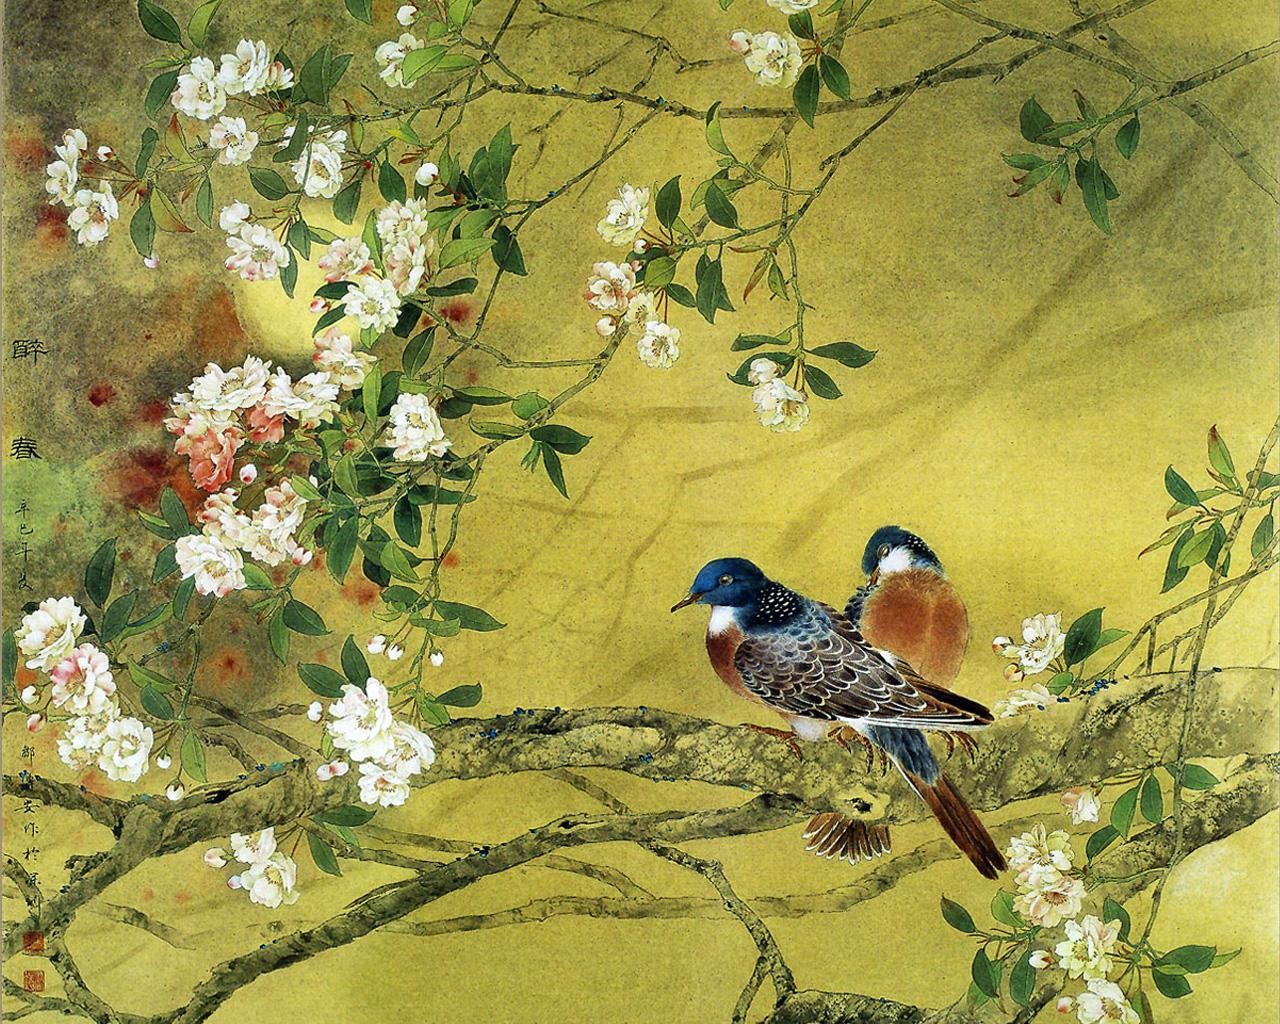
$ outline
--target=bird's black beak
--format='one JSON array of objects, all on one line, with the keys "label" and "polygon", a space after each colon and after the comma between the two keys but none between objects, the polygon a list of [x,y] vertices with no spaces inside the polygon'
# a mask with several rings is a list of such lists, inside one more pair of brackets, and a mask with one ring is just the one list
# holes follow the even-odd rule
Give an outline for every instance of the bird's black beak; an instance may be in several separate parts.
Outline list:
[{"label": "bird's black beak", "polygon": [[703,595],[699,593],[690,592],[685,598],[673,605],[670,611],[674,613],[675,611],[688,606],[698,601]]},{"label": "bird's black beak", "polygon": [[875,586],[878,581],[880,573],[878,566],[871,574],[868,579],[868,586]]}]

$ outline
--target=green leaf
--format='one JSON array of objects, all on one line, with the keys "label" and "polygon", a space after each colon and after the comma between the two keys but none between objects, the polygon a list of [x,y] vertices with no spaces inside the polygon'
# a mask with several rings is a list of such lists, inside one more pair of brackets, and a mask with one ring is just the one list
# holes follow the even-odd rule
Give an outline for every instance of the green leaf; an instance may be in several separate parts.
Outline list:
[{"label": "green leaf", "polygon": [[149,203],[142,203],[134,213],[130,221],[130,238],[137,252],[145,258],[150,256],[154,251],[154,242],[156,231],[155,221]]},{"label": "green leaf", "polygon": [[175,590],[172,604],[174,616],[180,619],[184,617],[195,588],[195,577],[190,577],[183,580]]},{"label": "green leaf", "polygon": [[351,516],[341,525],[326,553],[326,564],[330,573],[339,584],[343,583],[356,549],[360,522],[358,516]]},{"label": "green leaf", "polygon": [[1127,836],[1134,816],[1139,789],[1135,786],[1126,790],[1116,801],[1111,810],[1110,819],[1111,826],[1119,836]]},{"label": "green leaf", "polygon": [[713,179],[706,191],[704,199],[708,215],[713,222],[724,227],[733,228],[738,227],[738,217],[736,209],[732,203],[723,193],[717,184]]},{"label": "green leaf", "polygon": [[404,202],[407,197],[407,193],[405,181],[400,173],[390,160],[384,160],[380,165],[378,179],[379,190],[383,198],[389,202],[397,201]]},{"label": "green leaf", "polygon": [[420,544],[422,532],[422,519],[419,507],[410,501],[407,496],[403,496],[395,503],[393,515],[393,523],[397,535],[409,548],[415,548]]},{"label": "green leaf", "polygon": [[[1189,763],[1184,765],[1182,775],[1182,784],[1185,788],[1193,790],[1207,790],[1218,784],[1220,780],[1210,771],[1198,765]],[[1173,766],[1168,769],[1172,775]]]},{"label": "green leaf", "polygon": [[733,156],[724,138],[719,115],[720,102],[716,101],[708,109],[705,120],[705,136],[708,146],[714,151],[726,156]]},{"label": "green leaf", "polygon": [[208,178],[205,178],[197,190],[195,198],[195,206],[198,218],[208,227],[212,225],[213,204],[214,198],[211,184]]},{"label": "green leaf", "polygon": [[1070,627],[1065,638],[1064,657],[1068,667],[1084,661],[1097,649],[1101,631],[1102,608],[1095,608],[1076,619]]},{"label": "green leaf", "polygon": [[[148,119],[153,120],[159,115],[175,89],[179,71],[175,69],[158,74],[152,81],[144,98],[144,110]],[[144,141],[144,151],[149,155],[155,144],[153,140],[149,148]]]},{"label": "green leaf", "polygon": [[175,19],[162,7],[149,0],[138,0],[137,9],[142,26],[149,36],[165,42],[177,44],[181,43],[181,31]]},{"label": "green leaf", "polygon": [[418,582],[419,578],[409,561],[404,551],[393,541],[388,540],[381,549],[380,556],[380,564],[395,577],[410,582]]},{"label": "green leaf", "polygon": [[472,707],[478,704],[482,697],[482,687],[478,684],[467,684],[457,686],[439,695],[436,699],[441,704],[457,707]]},{"label": "green leaf", "polygon": [[1179,975],[1167,974],[1157,969],[1152,971],[1152,978],[1159,992],[1167,998],[1173,999],[1182,998],[1192,992],[1192,987],[1185,977]]},{"label": "green leaf", "polygon": [[1259,558],[1271,545],[1274,535],[1274,515],[1269,511],[1258,523],[1253,533],[1250,544],[1251,555],[1255,559]]},{"label": "green leaf", "polygon": [[1120,903],[1109,897],[1105,897],[1103,903],[1103,922],[1118,921],[1120,928],[1118,937],[1121,942],[1127,942],[1131,927],[1131,919],[1126,909]]},{"label": "green leaf", "polygon": [[199,736],[193,731],[188,731],[183,738],[180,748],[180,759],[183,769],[190,775],[201,783],[207,783],[205,750]]},{"label": "green leaf", "polygon": [[1117,132],[1115,142],[1118,150],[1124,158],[1130,159],[1137,148],[1139,143],[1141,127],[1138,114],[1135,112],[1132,118],[1123,125]]},{"label": "green leaf", "polygon": [[344,672],[351,683],[358,687],[363,688],[367,680],[372,674],[364,654],[352,635],[348,635],[341,650],[340,661]]},{"label": "green leaf", "polygon": [[1211,968],[1217,968],[1223,966],[1228,963],[1240,954],[1242,948],[1237,949],[1223,953],[1216,954],[1211,963]]},{"label": "green leaf", "polygon": [[1148,775],[1142,785],[1140,800],[1140,807],[1143,817],[1150,823],[1157,823],[1163,818],[1163,798],[1160,784],[1155,775]]},{"label": "green leaf", "polygon": [[832,359],[850,368],[859,368],[866,365],[876,357],[876,350],[868,350],[851,342],[843,341],[820,346],[811,350],[811,354],[824,358]]},{"label": "green leaf", "polygon": [[1033,171],[1049,162],[1039,156],[1032,154],[1003,154],[1002,158],[1007,165],[1016,169],[1027,171]]},{"label": "green leaf", "polygon": [[1139,1024],[1154,1024],[1154,1017],[1147,992],[1143,989],[1139,989],[1133,994],[1132,1004],[1139,1016]]},{"label": "green leaf", "polygon": [[1188,569],[1205,560],[1214,544],[1214,529],[1210,527],[1196,534],[1186,543],[1180,547],[1177,562],[1179,568]]},{"label": "green leaf", "polygon": [[574,455],[582,451],[590,441],[590,437],[562,424],[548,424],[534,428],[529,435],[535,440],[545,444],[562,454],[569,455]]},{"label": "green leaf", "polygon": [[499,224],[493,231],[494,246],[491,252],[496,265],[505,272],[520,276],[527,276],[527,270],[522,251],[517,238],[505,225]]},{"label": "green leaf", "polygon": [[[341,872],[336,855],[331,846],[313,832],[306,832],[309,849],[313,860],[319,870],[332,875],[341,876]],[[359,2],[359,0],[347,0],[349,10],[353,2]]]},{"label": "green leaf", "polygon": [[275,201],[284,198],[288,193],[288,188],[282,177],[274,169],[250,166],[249,171],[250,181],[257,192],[269,200]]},{"label": "green leaf", "polygon": [[458,635],[461,630],[461,625],[458,619],[426,619],[416,615],[412,621],[432,635],[442,637],[449,637]]},{"label": "green leaf", "polygon": [[1016,930],[1022,930],[1027,926],[1027,922],[1021,917],[1014,908],[1014,894],[1002,889],[998,891],[991,901],[990,910],[994,920]]},{"label": "green leaf", "polygon": [[275,590],[275,584],[265,570],[253,562],[244,562],[243,573],[246,579],[248,589],[259,590]]},{"label": "green leaf", "polygon": [[1030,142],[1037,142],[1040,138],[1053,124],[1053,118],[1043,109],[1035,98],[1031,97],[1024,104],[1019,113],[1020,130],[1023,138]]},{"label": "green leaf", "polygon": [[433,326],[425,329],[413,337],[406,345],[402,359],[402,365],[406,376],[415,377],[429,359],[433,346],[435,327]]},{"label": "green leaf", "polygon": [[1009,989],[1012,1000],[1020,1006],[1026,1007],[1030,1005],[1032,993],[1034,988],[1036,971],[1029,961],[1030,948],[1019,949],[1016,955],[1016,959],[1009,978]]},{"label": "green leaf", "polygon": [[719,307],[719,294],[723,288],[721,260],[708,260],[705,256],[698,263],[695,274],[697,284],[696,299],[697,309],[708,323],[714,323],[715,314]]},{"label": "green leaf", "polygon": [[1161,593],[1165,593],[1182,581],[1190,571],[1179,564],[1182,550],[1190,540],[1193,534],[1192,526],[1188,525],[1185,530],[1177,539],[1172,547],[1166,567]]},{"label": "green leaf", "polygon": [[1074,681],[1074,674],[1069,671],[1056,673],[1045,686],[1051,694],[1058,695],[1066,691]]},{"label": "green leaf", "polygon": [[974,956],[971,967],[971,975],[974,983],[982,993],[990,998],[998,997],[999,989],[1000,971],[999,966],[990,959],[984,949],[979,949]]},{"label": "green leaf", "polygon": [[359,478],[356,470],[354,453],[348,453],[338,460],[333,469],[333,478],[341,490],[351,498],[356,499],[360,497]]},{"label": "green leaf", "polygon": [[1106,234],[1110,235],[1112,231],[1107,208],[1107,197],[1103,171],[1096,157],[1081,161],[1078,165],[1080,185],[1086,209],[1097,226]]},{"label": "green leaf", "polygon": [[1212,966],[1216,953],[1216,948],[1211,946],[1197,945],[1184,945],[1169,951],[1156,962],[1155,966],[1158,970],[1161,966],[1172,965],[1182,967],[1187,973],[1200,973],[1207,970]]},{"label": "green leaf", "polygon": [[301,634],[315,636],[324,635],[329,632],[322,617],[313,609],[298,600],[291,600],[284,606],[283,613],[284,624],[290,629]]},{"label": "green leaf", "polygon": [[355,805],[344,805],[318,812],[314,816],[317,820],[329,824],[356,827],[366,824],[374,817],[375,810]]},{"label": "green leaf", "polygon": [[300,113],[294,126],[287,145],[277,150],[272,157],[272,162],[292,162],[298,159],[301,155],[310,138],[310,124],[309,119],[305,113]]},{"label": "green leaf", "polygon": [[114,600],[105,610],[99,630],[100,638],[104,644],[115,639],[124,629],[127,624],[137,596],[136,591],[131,591]]},{"label": "green leaf", "polygon": [[165,487],[160,498],[160,510],[165,520],[173,531],[175,538],[197,532],[190,522],[186,508],[182,501],[171,487]]},{"label": "green leaf", "polygon": [[179,686],[178,682],[163,675],[147,668],[135,661],[128,661],[127,668],[131,679],[140,689],[148,687],[162,693],[168,692]]},{"label": "green leaf", "polygon": [[457,619],[463,628],[475,631],[490,631],[504,628],[504,624],[482,609],[461,603],[437,600],[434,605],[436,611],[445,619]]},{"label": "green leaf", "polygon": [[1170,465],[1166,470],[1164,479],[1166,491],[1179,503],[1189,507],[1198,506],[1200,502],[1195,491],[1179,473]]},{"label": "green leaf", "polygon": [[283,620],[282,610],[277,610],[273,615],[269,623],[268,631],[269,641],[273,654],[281,664],[287,664],[290,640],[289,632]]},{"label": "green leaf", "polygon": [[548,406],[549,402],[536,392],[527,392],[513,399],[511,407],[512,413],[521,419],[527,420]]},{"label": "green leaf", "polygon": [[402,79],[406,86],[412,83],[436,67],[444,57],[447,51],[446,47],[442,45],[433,45],[409,51],[402,60],[401,71]]},{"label": "green leaf", "polygon": [[849,76],[842,64],[834,57],[829,54],[824,53],[819,58],[818,66],[822,79],[833,94],[844,100],[849,100],[851,97]]},{"label": "green leaf", "polygon": [[[296,667],[302,681],[311,690],[319,695],[332,698],[340,698],[342,694],[342,687],[349,681],[332,668],[319,663],[302,663]],[[363,686],[364,680],[361,680],[358,686]]]},{"label": "green leaf", "polygon": [[334,198],[332,207],[335,218],[344,223],[352,224],[359,206],[363,177],[357,176],[354,180],[339,190]]},{"label": "green leaf", "polygon": [[793,88],[793,101],[798,112],[803,120],[812,128],[814,124],[817,110],[820,86],[818,69],[811,63],[802,71]]},{"label": "green leaf", "polygon": [[675,176],[668,180],[658,192],[655,201],[655,213],[660,223],[669,230],[680,213],[682,206],[682,195],[680,185],[680,176]]},{"label": "green leaf", "polygon": [[437,701],[429,697],[424,693],[419,693],[417,703],[419,712],[426,723],[436,725],[448,725],[451,719],[447,709]]},{"label": "green leaf", "polygon": [[536,450],[541,451],[544,468],[550,480],[564,498],[568,498],[567,487],[559,454],[549,446],[537,444]]},{"label": "green leaf", "polygon": [[780,346],[786,343],[774,336],[758,334],[747,335],[739,334],[731,345],[731,351],[748,351],[766,345]]},{"label": "green leaf", "polygon": [[1086,843],[1086,859],[1091,860],[1099,854],[1118,838],[1119,834],[1113,826],[1107,825],[1094,832]]},{"label": "green leaf", "polygon": [[803,372],[805,381],[809,389],[819,397],[829,400],[835,400],[843,395],[833,378],[820,368],[809,363],[805,363]]},{"label": "green leaf", "polygon": [[221,4],[222,0],[207,0],[195,9],[188,23],[188,35],[194,47],[201,48],[205,45],[208,29]]},{"label": "green leaf", "polygon": [[140,701],[144,709],[154,717],[166,721],[174,720],[175,715],[173,706],[166,696],[156,689],[150,686],[143,686],[140,692]]},{"label": "green leaf", "polygon": [[303,65],[298,75],[298,82],[307,99],[321,106],[327,106],[330,91],[345,69],[345,62],[339,70],[337,65],[339,58],[335,58],[331,47],[326,43],[315,51]]},{"label": "green leaf", "polygon": [[788,22],[791,32],[800,39],[816,39],[817,37],[813,24],[811,14],[806,10],[802,10],[789,16]]},{"label": "green leaf", "polygon": [[1214,425],[1209,429],[1207,442],[1209,463],[1218,475],[1233,484],[1236,480],[1237,474],[1229,447]]},{"label": "green leaf", "polygon": [[477,238],[462,238],[454,239],[445,244],[440,253],[439,260],[440,270],[472,261],[477,259],[495,245],[495,240],[490,237],[479,237]]},{"label": "green leaf", "polygon": [[344,0],[346,8],[353,18],[366,24],[372,24],[372,0]]},{"label": "green leaf", "polygon": [[377,423],[383,375],[380,364],[375,363],[368,371],[362,385],[362,407],[366,418],[371,425]]},{"label": "green leaf", "polygon": [[941,898],[941,912],[944,919],[952,928],[967,934],[973,933],[976,929],[973,919],[967,910],[960,904],[949,899],[944,894]]},{"label": "green leaf", "polygon": [[1128,635],[1130,631],[1123,629],[1113,627],[1101,631],[1095,648],[1095,652]]},{"label": "green leaf", "polygon": [[667,256],[656,256],[648,261],[644,267],[644,285],[651,290],[656,290],[669,286],[674,279],[678,264],[676,260]]},{"label": "green leaf", "polygon": [[97,606],[102,607],[106,602],[112,587],[116,557],[116,539],[112,538],[101,544],[90,559],[86,567],[84,579],[86,593]]}]

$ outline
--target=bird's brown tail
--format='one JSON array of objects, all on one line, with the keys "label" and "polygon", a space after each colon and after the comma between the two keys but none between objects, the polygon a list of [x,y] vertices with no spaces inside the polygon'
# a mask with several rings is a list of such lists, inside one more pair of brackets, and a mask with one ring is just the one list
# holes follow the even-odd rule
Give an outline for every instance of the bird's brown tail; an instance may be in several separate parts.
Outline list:
[{"label": "bird's brown tail", "polygon": [[806,849],[828,859],[836,858],[850,862],[865,860],[887,853],[890,849],[889,829],[887,825],[872,825],[864,821],[851,819],[834,812],[816,814],[809,822],[803,835],[806,842]]},{"label": "bird's brown tail", "polygon": [[995,880],[1000,872],[1007,869],[1006,861],[981,821],[962,795],[944,775],[940,774],[934,784],[930,785],[918,776],[904,770],[903,774],[925,802],[954,843],[968,858],[983,876]]}]

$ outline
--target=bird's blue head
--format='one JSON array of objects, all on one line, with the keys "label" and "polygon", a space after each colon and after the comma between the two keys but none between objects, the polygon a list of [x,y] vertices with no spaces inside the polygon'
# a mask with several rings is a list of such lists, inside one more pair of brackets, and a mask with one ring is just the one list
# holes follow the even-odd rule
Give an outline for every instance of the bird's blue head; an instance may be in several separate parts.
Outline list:
[{"label": "bird's blue head", "polygon": [[737,608],[749,607],[756,604],[762,591],[770,582],[760,569],[750,561],[740,558],[720,558],[707,563],[698,573],[692,585],[688,596],[673,606],[672,611],[696,603]]},{"label": "bird's blue head", "polygon": [[941,573],[942,565],[932,549],[918,536],[896,525],[886,525],[876,530],[869,539],[864,551],[861,568],[864,574],[872,584],[881,576],[913,568],[925,568]]}]

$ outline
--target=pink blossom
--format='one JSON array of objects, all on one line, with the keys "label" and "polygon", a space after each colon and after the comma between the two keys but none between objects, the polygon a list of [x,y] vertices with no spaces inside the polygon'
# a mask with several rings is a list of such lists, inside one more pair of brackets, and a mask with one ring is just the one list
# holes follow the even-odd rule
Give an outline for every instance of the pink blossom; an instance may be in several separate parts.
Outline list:
[{"label": "pink blossom", "polygon": [[269,414],[261,403],[249,409],[246,417],[249,428],[249,438],[256,443],[278,442],[284,437],[283,414],[273,415]]},{"label": "pink blossom", "polygon": [[209,492],[215,491],[231,479],[235,454],[244,441],[237,430],[229,429],[222,432],[207,430],[193,437],[184,434],[175,444],[175,450],[178,454],[188,456],[190,460],[190,473],[196,485]]}]

